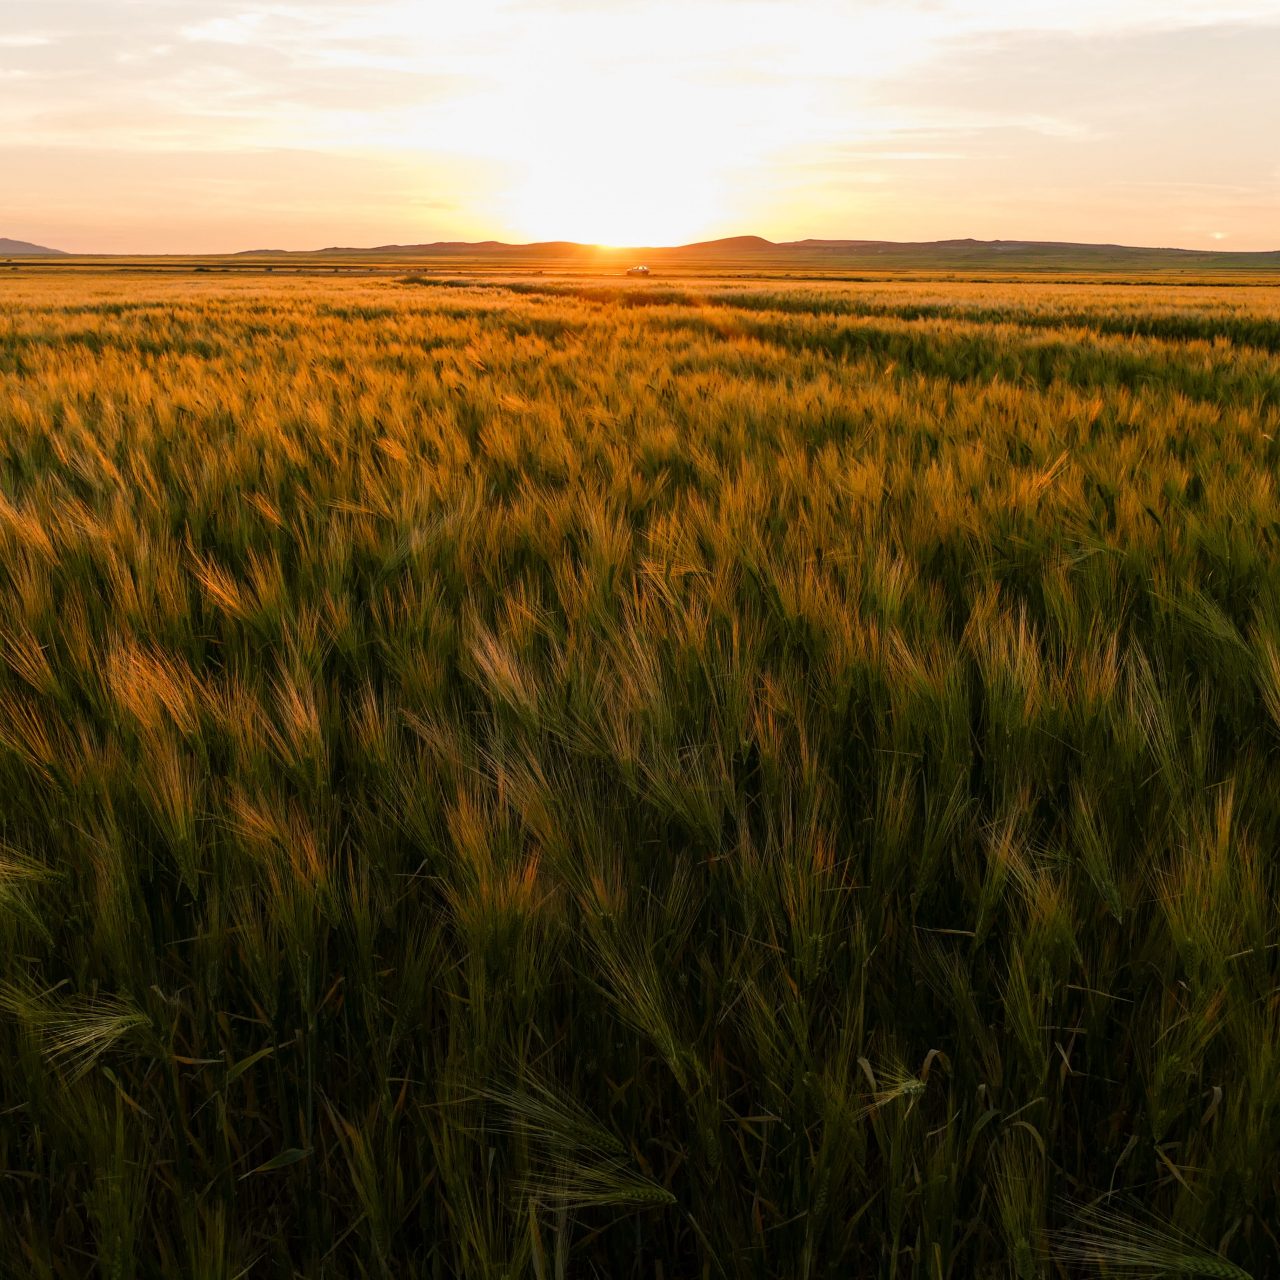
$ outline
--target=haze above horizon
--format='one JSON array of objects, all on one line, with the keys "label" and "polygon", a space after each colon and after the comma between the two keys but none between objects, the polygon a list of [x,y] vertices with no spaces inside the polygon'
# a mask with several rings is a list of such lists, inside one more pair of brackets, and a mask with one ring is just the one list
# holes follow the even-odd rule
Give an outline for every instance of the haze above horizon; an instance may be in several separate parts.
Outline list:
[{"label": "haze above horizon", "polygon": [[920,241],[964,237],[1260,250],[1280,248],[1280,147],[1273,126],[1280,113],[1280,12],[1274,0],[1127,0],[919,1],[903,4],[765,0],[478,0],[428,15],[409,0],[312,0],[308,3],[172,0],[44,0],[39,7],[0,1],[0,112],[10,124],[0,148],[7,190],[0,233],[76,252],[177,253],[485,239],[647,245],[689,243],[751,230],[775,241],[820,238]]}]

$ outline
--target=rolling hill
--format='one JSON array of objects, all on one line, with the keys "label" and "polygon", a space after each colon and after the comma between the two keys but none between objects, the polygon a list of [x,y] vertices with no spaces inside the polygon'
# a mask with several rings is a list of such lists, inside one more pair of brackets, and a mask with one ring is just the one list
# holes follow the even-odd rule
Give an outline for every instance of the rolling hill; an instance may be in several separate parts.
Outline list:
[{"label": "rolling hill", "polygon": [[785,269],[856,270],[891,270],[895,269],[1025,271],[1048,270],[1157,271],[1280,270],[1280,251],[1248,252],[1039,241],[954,239],[926,242],[905,242],[850,239],[810,239],[775,243],[757,236],[737,236],[679,246],[610,248],[568,241],[511,244],[492,240],[473,243],[455,241],[384,245],[366,248],[332,246],[306,256],[484,260],[499,263],[528,262],[583,263],[634,261],[659,266],[689,265],[701,261]]},{"label": "rolling hill", "polygon": [[564,240],[528,243],[444,241],[367,247],[335,246],[309,251],[260,248],[225,254],[140,256],[74,255],[22,241],[0,238],[0,260],[56,258],[59,265],[73,266],[88,259],[124,268],[162,270],[202,262],[200,269],[305,270],[325,264],[324,269],[398,269],[417,263],[450,269],[504,272],[523,270],[614,271],[642,262],[659,272],[816,275],[826,278],[839,274],[900,272],[1021,274],[1080,273],[1166,275],[1174,279],[1240,272],[1280,273],[1280,251],[1234,251],[1023,240],[948,239],[923,243],[858,239],[808,239],[775,243],[759,236],[743,235],[676,246],[609,247]]},{"label": "rolling hill", "polygon": [[22,256],[68,256],[62,251],[23,241],[0,237],[0,258]]}]

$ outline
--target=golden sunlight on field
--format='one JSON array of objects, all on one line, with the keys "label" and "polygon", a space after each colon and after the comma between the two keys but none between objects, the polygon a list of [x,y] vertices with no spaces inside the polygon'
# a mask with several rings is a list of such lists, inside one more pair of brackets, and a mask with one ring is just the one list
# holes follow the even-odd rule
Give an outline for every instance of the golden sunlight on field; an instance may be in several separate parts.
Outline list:
[{"label": "golden sunlight on field", "polygon": [[907,1277],[1275,1274],[1280,1096],[1280,787],[1280,290],[1240,277],[1233,288],[1127,284],[434,278],[271,278],[12,273],[0,285],[0,1254],[29,1276]]}]

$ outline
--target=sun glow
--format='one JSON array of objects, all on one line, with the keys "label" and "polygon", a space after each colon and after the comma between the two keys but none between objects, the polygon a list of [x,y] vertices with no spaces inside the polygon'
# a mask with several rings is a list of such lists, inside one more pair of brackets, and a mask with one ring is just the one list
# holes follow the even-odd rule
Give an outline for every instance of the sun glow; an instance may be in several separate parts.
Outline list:
[{"label": "sun glow", "polygon": [[739,157],[723,136],[718,137],[698,122],[709,120],[705,90],[670,83],[660,87],[631,71],[603,78],[578,71],[555,88],[543,87],[526,119],[502,140],[505,180],[499,202],[504,220],[518,234],[534,239],[568,239],[608,245],[656,245],[696,240],[729,216],[728,192]]},{"label": "sun glow", "polygon": [[513,186],[508,197],[510,223],[532,240],[565,239],[604,246],[650,246],[690,242],[707,233],[726,212],[717,197],[717,175],[692,157],[673,157],[640,151],[630,155],[583,158],[547,157],[533,163]]},{"label": "sun glow", "polygon": [[[460,135],[451,140],[460,152],[489,159],[497,176],[494,205],[506,234],[526,239],[570,239],[604,245],[633,246],[681,243],[723,233],[743,218],[742,181],[778,143],[775,121],[804,118],[807,89],[794,83],[763,85],[753,78],[723,70],[708,73],[704,57],[693,53],[710,43],[710,35],[672,9],[665,17],[650,9],[651,28],[644,28],[635,13],[585,15],[575,11],[575,22],[549,22],[535,34],[519,60],[508,64],[501,86],[488,85],[459,111]],[[739,29],[738,41],[763,39]]]}]

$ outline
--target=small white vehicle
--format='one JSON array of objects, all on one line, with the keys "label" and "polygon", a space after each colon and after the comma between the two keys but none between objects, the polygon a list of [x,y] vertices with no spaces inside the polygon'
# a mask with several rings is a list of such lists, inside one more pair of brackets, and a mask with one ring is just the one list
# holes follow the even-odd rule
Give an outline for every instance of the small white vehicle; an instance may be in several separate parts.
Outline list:
[{"label": "small white vehicle", "polygon": [[647,277],[651,275],[650,267],[643,265],[637,265],[627,270],[626,275],[630,277]]}]

